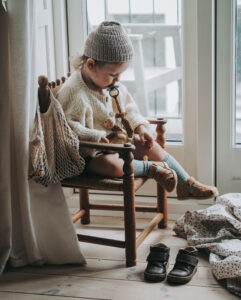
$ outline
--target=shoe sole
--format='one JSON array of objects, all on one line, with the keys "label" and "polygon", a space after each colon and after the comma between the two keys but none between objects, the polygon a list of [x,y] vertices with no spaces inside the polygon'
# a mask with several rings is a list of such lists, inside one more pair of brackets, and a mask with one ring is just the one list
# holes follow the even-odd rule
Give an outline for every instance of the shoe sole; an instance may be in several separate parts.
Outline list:
[{"label": "shoe sole", "polygon": [[177,175],[175,171],[173,173],[172,171],[173,177],[173,187],[171,188],[167,188],[169,187],[164,185],[166,184],[162,184],[158,183],[160,186],[168,192],[171,192],[175,190],[177,186]]},{"label": "shoe sole", "polygon": [[[164,280],[165,280],[167,273],[161,274],[155,274],[149,273],[145,271],[144,274],[144,278],[146,281],[153,282],[160,282]],[[166,270],[167,270],[169,266],[169,262],[166,266]]]},{"label": "shoe sole", "polygon": [[218,196],[219,195],[213,195],[215,196],[200,197],[193,196],[183,197],[177,197],[177,200],[192,200],[190,199],[199,200],[205,200],[214,198]]},{"label": "shoe sole", "polygon": [[[162,188],[168,192],[171,192],[175,190],[177,186],[178,181],[177,179],[177,175],[175,171],[175,170],[172,169],[168,167],[166,163],[160,162],[154,162],[153,165],[158,166],[160,166],[165,169],[170,171],[173,175],[173,186],[171,187],[169,187],[169,183],[166,183],[165,185],[165,181],[161,182],[156,181]],[[152,176],[148,177],[150,178],[154,178],[153,174]]]},{"label": "shoe sole", "polygon": [[177,186],[177,180],[178,182],[177,177],[177,176],[176,172],[173,172],[173,178],[174,176],[173,182],[174,180],[174,185],[171,189],[167,189],[166,188],[167,192],[171,192],[175,190]]},{"label": "shoe sole", "polygon": [[175,283],[184,284],[189,282],[195,274],[197,272],[197,268],[196,266],[191,275],[183,277],[176,276],[174,275],[169,275],[168,273],[167,278],[167,282],[170,283]]},{"label": "shoe sole", "polygon": [[145,272],[144,273],[144,279],[147,281],[156,282],[160,282],[164,280],[165,280],[166,276],[166,274],[161,275],[159,274],[153,274]]}]

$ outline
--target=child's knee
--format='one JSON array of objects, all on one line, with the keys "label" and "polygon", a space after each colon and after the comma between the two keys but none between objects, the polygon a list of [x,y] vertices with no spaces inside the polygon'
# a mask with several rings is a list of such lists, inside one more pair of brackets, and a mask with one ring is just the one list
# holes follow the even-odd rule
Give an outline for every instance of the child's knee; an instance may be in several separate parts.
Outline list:
[{"label": "child's knee", "polygon": [[111,177],[122,177],[123,175],[123,161],[120,159],[116,159],[116,158],[114,159],[110,159],[107,164],[108,173],[109,173]]},{"label": "child's knee", "polygon": [[102,155],[95,158],[91,160],[87,167],[88,172],[93,173],[104,176],[111,177],[122,177],[123,175],[123,160],[112,154],[108,154],[106,155]]}]

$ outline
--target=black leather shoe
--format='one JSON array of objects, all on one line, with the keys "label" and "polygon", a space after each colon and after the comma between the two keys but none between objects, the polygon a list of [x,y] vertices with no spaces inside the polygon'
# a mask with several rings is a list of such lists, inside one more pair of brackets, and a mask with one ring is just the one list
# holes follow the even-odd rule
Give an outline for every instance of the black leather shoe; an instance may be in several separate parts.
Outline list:
[{"label": "black leather shoe", "polygon": [[189,282],[192,278],[196,272],[197,270],[198,258],[197,260],[198,250],[194,247],[189,246],[183,249],[180,249],[177,255],[175,264],[172,270],[168,273],[167,277],[167,281],[170,283],[176,283],[183,284]]},{"label": "black leather shoe", "polygon": [[150,247],[150,252],[147,258],[148,263],[146,268],[144,272],[144,279],[147,281],[153,281],[157,282],[162,281],[166,278],[166,270],[168,262],[170,249],[165,245],[161,243],[160,243]]}]

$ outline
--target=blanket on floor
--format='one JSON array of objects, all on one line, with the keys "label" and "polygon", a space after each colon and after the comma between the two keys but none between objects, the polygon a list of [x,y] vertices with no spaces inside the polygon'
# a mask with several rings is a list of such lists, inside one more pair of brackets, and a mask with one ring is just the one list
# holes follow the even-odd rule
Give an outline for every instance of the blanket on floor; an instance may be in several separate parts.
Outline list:
[{"label": "blanket on floor", "polygon": [[177,220],[173,231],[179,236],[187,239],[189,245],[196,246],[194,247],[208,249],[210,254],[209,259],[213,274],[220,283],[225,283],[226,288],[232,293],[240,297],[241,297],[241,193],[230,193],[218,197],[214,205],[207,208],[191,212],[187,211],[184,216]]}]

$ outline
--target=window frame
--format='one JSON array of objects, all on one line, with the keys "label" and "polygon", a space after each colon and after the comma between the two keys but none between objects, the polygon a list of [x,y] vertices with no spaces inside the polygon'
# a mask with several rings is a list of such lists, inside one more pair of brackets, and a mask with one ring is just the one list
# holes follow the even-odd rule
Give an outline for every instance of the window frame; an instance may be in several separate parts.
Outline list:
[{"label": "window frame", "polygon": [[[46,75],[50,81],[55,81],[56,78],[60,78],[65,75],[66,75],[69,70],[68,57],[68,44],[67,33],[66,4],[66,0],[45,0],[45,2],[42,2],[43,8],[37,11],[37,28],[44,28],[44,35],[46,51],[46,57],[42,63],[46,63]],[[40,43],[38,47],[42,47],[40,40]],[[42,4],[39,2],[39,6]],[[38,58],[39,60],[42,58]]]},{"label": "window frame", "polygon": [[235,0],[228,1],[220,0],[217,4],[217,65],[216,69],[217,77],[217,154],[217,185],[221,193],[240,193],[240,186],[241,179],[239,166],[241,161],[241,149],[240,145],[234,143],[234,138],[235,128],[233,127],[235,118],[235,99],[236,95],[235,90],[235,48]]},{"label": "window frame", "polygon": [[64,0],[52,0],[53,10],[53,20],[54,34],[55,56],[55,68],[56,76],[57,78],[61,78],[62,76],[66,76],[69,71],[69,57],[68,41],[67,26],[67,10],[66,1]]}]

